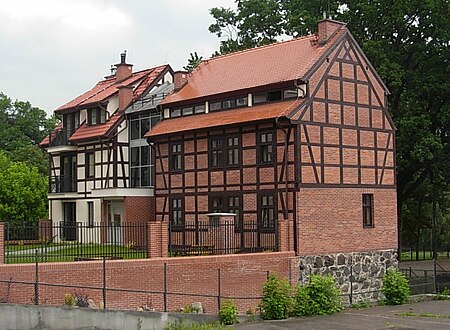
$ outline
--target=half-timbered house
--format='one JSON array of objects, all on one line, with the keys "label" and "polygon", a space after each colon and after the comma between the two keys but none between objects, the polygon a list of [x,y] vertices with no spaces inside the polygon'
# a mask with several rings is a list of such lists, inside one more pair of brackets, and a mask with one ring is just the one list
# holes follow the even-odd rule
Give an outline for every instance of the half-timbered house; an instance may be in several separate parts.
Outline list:
[{"label": "half-timbered house", "polygon": [[[150,147],[138,144],[144,135],[161,117],[152,110],[165,96],[164,92],[172,83],[173,72],[168,64],[136,72],[132,72],[132,65],[125,62],[125,52],[112,74],[96,84],[93,88],[53,111],[62,123],[40,144],[49,153],[49,215],[54,224],[64,224],[66,228],[75,228],[78,223],[93,227],[94,222],[114,225],[149,221],[154,213],[152,182],[141,177],[151,178],[152,160]],[[76,229],[71,229],[60,235],[65,239],[76,239]],[[122,233],[110,233],[118,236]],[[140,108],[137,113],[134,108]]]},{"label": "half-timbered house", "polygon": [[[336,259],[342,265],[354,256],[373,256],[373,262],[394,262],[397,244],[396,192],[394,138],[395,128],[387,110],[386,97],[388,90],[344,24],[329,19],[319,22],[317,34],[204,60],[190,73],[177,72],[174,77],[175,91],[162,102],[163,120],[146,134],[155,152],[155,177],[156,219],[162,229],[162,243],[166,239],[173,254],[188,248],[190,253],[207,253],[212,249],[211,236],[219,237],[220,246],[231,253],[254,251],[295,250],[306,267],[313,267]],[[221,226],[224,217],[233,224],[231,229],[219,229],[213,234],[208,228]],[[228,231],[229,242],[221,242],[224,230]],[[168,238],[163,237],[168,226],[170,230]]]}]

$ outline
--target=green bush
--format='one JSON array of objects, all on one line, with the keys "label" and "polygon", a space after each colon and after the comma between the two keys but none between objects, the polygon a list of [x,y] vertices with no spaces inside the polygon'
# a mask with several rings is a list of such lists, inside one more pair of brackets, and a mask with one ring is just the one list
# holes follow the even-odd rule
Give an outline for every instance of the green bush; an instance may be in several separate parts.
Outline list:
[{"label": "green bush", "polygon": [[304,286],[298,285],[294,294],[293,300],[294,300],[291,316],[299,317],[312,315],[311,310],[311,305],[310,298],[308,292],[307,286]]},{"label": "green bush", "polygon": [[193,322],[191,323],[180,321],[176,321],[172,323],[171,323],[164,328],[166,330],[223,330],[227,328],[223,325],[219,324],[207,323],[197,323]]},{"label": "green bush", "polygon": [[443,291],[439,292],[437,292],[434,298],[434,300],[449,300],[450,291],[446,286],[445,289]]},{"label": "green bush", "polygon": [[304,286],[297,286],[297,287],[294,297],[294,306],[292,310],[292,316],[300,316],[321,315],[337,313],[343,309],[342,300],[339,289],[337,287],[333,277],[320,275],[311,275],[309,278],[309,283]]},{"label": "green bush", "polygon": [[259,307],[261,312],[261,318],[268,320],[273,320],[284,319],[288,317],[292,308],[293,302],[291,294],[291,288],[287,280],[285,279],[280,280],[275,274],[271,274],[263,285],[263,297]]},{"label": "green bush", "polygon": [[387,305],[399,305],[403,304],[407,302],[410,294],[409,282],[403,274],[392,268],[386,272],[383,278],[383,284],[381,290],[385,296],[385,301]]},{"label": "green bush", "polygon": [[219,319],[220,323],[227,325],[232,325],[236,323],[237,323],[237,308],[233,300],[225,300],[221,307],[219,311]]}]

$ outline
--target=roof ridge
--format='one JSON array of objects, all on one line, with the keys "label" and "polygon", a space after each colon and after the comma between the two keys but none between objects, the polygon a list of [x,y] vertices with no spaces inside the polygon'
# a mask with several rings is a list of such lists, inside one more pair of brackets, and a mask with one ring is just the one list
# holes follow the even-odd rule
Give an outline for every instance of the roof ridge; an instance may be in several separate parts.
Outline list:
[{"label": "roof ridge", "polygon": [[278,41],[268,44],[255,47],[241,50],[221,55],[204,60],[201,62],[206,64],[207,62],[228,57],[230,57],[244,53],[255,51],[267,48],[278,46],[282,44],[285,44],[298,41],[304,39],[310,38],[312,37],[316,37],[316,34],[310,34],[308,35],[299,37],[295,37],[289,40]]}]

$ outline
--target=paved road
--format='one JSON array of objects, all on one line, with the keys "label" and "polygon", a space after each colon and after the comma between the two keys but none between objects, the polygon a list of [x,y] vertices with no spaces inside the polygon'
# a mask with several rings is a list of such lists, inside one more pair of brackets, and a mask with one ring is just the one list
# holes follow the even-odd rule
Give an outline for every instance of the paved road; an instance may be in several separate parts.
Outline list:
[{"label": "paved road", "polygon": [[[236,327],[238,329],[256,329],[260,330],[271,329],[310,329],[341,330],[354,329],[375,330],[386,329],[395,330],[399,329],[406,330],[421,330],[423,329],[450,330],[450,300],[445,301],[428,301],[408,305],[394,306],[383,306],[357,310],[351,310],[335,315],[298,318],[292,318],[287,320],[277,321],[267,321],[241,324]],[[425,313],[429,313],[434,315],[447,316],[447,318],[441,317],[405,316],[395,315],[404,312],[409,312],[418,314]]]}]

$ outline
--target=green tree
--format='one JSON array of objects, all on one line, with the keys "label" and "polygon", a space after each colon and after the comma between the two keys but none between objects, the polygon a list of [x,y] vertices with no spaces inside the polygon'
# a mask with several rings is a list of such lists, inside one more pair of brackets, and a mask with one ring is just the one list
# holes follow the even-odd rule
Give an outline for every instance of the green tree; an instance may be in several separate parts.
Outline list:
[{"label": "green tree", "polygon": [[190,58],[188,59],[188,63],[187,65],[183,67],[183,69],[189,72],[192,72],[194,68],[198,66],[201,62],[203,58],[202,56],[198,56],[197,52],[193,52],[195,53],[190,53]]},{"label": "green tree", "polygon": [[12,160],[24,162],[28,165],[37,167],[40,173],[44,176],[48,173],[48,158],[46,153],[37,146],[51,130],[56,126],[57,120],[55,116],[48,118],[44,110],[32,106],[29,102],[17,101],[13,101],[4,94],[0,92],[0,150],[3,150]]},{"label": "green tree", "polygon": [[10,160],[4,152],[0,151],[0,221],[5,221],[16,224],[36,221],[47,216],[47,180],[39,174],[35,167],[30,167],[20,162],[14,162]]}]

